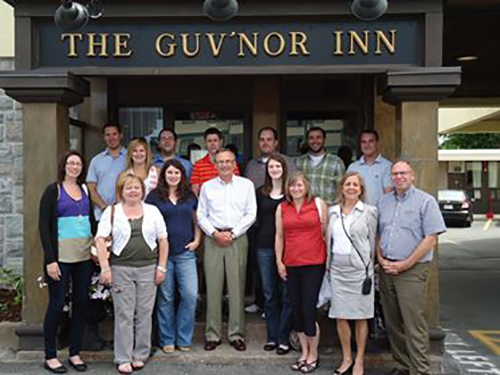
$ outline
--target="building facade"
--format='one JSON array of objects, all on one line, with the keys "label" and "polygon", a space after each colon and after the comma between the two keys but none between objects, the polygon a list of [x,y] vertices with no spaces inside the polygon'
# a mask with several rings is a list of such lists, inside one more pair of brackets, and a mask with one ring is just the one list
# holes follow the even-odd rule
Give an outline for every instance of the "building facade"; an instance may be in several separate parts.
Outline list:
[{"label": "building facade", "polygon": [[[0,267],[10,268],[20,272],[22,267],[23,237],[23,165],[22,132],[22,113],[20,104],[10,97],[0,87]],[[0,1],[0,71],[13,71],[15,67],[14,50],[14,16],[13,7]]]},{"label": "building facade", "polygon": [[[200,1],[131,1],[105,0],[106,14],[79,31],[62,32],[53,23],[54,1],[27,0],[21,2],[9,1],[15,8],[15,70],[0,73],[0,87],[5,90],[5,106],[11,108],[9,125],[0,116],[0,126],[5,153],[13,160],[13,167],[9,165],[12,180],[25,190],[10,190],[16,226],[3,216],[4,234],[9,226],[20,239],[17,251],[23,250],[23,271],[26,281],[21,345],[26,349],[39,345],[34,334],[41,331],[45,297],[34,282],[42,270],[42,257],[37,229],[39,198],[45,186],[56,178],[57,157],[70,147],[80,149],[88,159],[102,149],[100,129],[105,122],[119,122],[124,126],[126,139],[144,135],[154,146],[160,128],[173,128],[180,136],[180,153],[191,143],[201,143],[201,133],[209,126],[217,126],[225,135],[227,143],[235,143],[245,161],[251,159],[257,151],[257,133],[262,127],[271,126],[279,130],[281,151],[292,156],[299,154],[307,128],[321,125],[328,133],[328,149],[334,153],[342,144],[356,150],[358,135],[363,128],[376,128],[381,135],[383,152],[388,158],[404,157],[412,162],[419,175],[419,187],[435,194],[438,187],[437,129],[439,101],[452,93],[460,82],[460,68],[442,66],[443,37],[443,5],[441,0],[412,0],[393,2],[385,16],[375,21],[360,21],[352,15],[347,1],[309,0],[251,1],[241,5],[237,17],[225,22],[215,22],[204,17]],[[438,330],[438,273],[435,261],[429,297],[431,309],[429,317],[431,327]],[[15,195],[23,196],[24,207],[15,207]],[[22,104],[22,117],[17,105],[11,98]]]}]

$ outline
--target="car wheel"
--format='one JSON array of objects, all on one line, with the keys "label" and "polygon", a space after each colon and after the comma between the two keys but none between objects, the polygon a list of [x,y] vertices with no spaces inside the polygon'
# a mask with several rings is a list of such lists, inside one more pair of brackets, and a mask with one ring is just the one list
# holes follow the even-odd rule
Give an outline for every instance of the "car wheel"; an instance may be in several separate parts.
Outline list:
[{"label": "car wheel", "polygon": [[470,228],[472,224],[472,221],[469,217],[464,223],[464,227]]}]

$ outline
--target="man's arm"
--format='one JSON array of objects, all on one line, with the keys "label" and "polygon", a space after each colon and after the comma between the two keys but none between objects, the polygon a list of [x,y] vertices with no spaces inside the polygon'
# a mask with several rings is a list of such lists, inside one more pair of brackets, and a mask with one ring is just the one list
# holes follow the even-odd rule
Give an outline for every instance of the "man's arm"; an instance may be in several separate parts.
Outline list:
[{"label": "man's arm", "polygon": [[94,182],[87,182],[87,184],[89,191],[91,199],[94,205],[98,206],[101,210],[104,210],[107,206],[107,204],[102,198],[97,191],[97,184]]},{"label": "man's arm", "polygon": [[425,236],[423,240],[419,243],[412,253],[410,257],[403,261],[391,262],[387,262],[385,266],[383,266],[385,272],[390,274],[397,275],[410,269],[429,253],[430,250],[436,245],[437,241],[437,234]]},{"label": "man's arm", "polygon": [[209,220],[208,217],[208,199],[205,193],[206,189],[204,188],[200,190],[200,195],[198,203],[197,214],[196,214],[198,225],[207,236],[211,236],[216,230]]},{"label": "man's arm", "polygon": [[240,221],[233,229],[233,234],[238,237],[247,232],[247,231],[256,220],[257,211],[257,207],[255,191],[253,188],[253,183],[251,183],[246,194],[247,200],[246,202],[244,216]]}]

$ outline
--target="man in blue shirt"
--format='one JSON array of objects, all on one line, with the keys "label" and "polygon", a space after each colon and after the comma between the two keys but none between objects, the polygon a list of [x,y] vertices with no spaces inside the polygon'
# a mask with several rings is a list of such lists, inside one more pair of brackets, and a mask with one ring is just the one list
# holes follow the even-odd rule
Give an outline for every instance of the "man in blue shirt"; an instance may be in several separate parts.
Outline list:
[{"label": "man in blue shirt", "polygon": [[391,350],[397,366],[391,374],[398,375],[430,375],[429,342],[427,318],[428,286],[434,247],[438,240],[438,235],[447,230],[437,202],[435,198],[414,186],[415,174],[408,162],[400,160],[394,163],[391,170],[391,177],[394,187],[394,193],[385,194],[378,202],[379,222],[379,241],[377,241],[376,252],[378,262],[382,270],[380,277],[380,286],[381,300],[385,316]]},{"label": "man in blue shirt", "polygon": [[191,163],[187,160],[176,154],[176,150],[177,142],[178,137],[176,133],[173,129],[163,129],[159,134],[158,138],[159,142],[158,146],[160,153],[155,155],[154,161],[154,165],[161,168],[166,160],[175,159],[181,163],[185,170],[188,181],[190,180],[191,175],[193,167]]},{"label": "man in blue shirt", "polygon": [[95,156],[91,161],[87,176],[87,183],[94,208],[96,220],[100,220],[101,214],[107,206],[116,203],[116,182],[120,173],[126,169],[126,149],[122,147],[122,137],[121,127],[117,124],[105,124],[102,131],[105,143],[107,147],[104,151]]},{"label": "man in blue shirt", "polygon": [[391,166],[391,162],[382,156],[379,151],[379,136],[377,130],[366,129],[361,132],[360,141],[360,148],[363,155],[359,160],[349,165],[348,171],[358,172],[363,178],[366,186],[365,199],[366,203],[373,205],[377,204],[382,195],[393,190],[390,172]]}]

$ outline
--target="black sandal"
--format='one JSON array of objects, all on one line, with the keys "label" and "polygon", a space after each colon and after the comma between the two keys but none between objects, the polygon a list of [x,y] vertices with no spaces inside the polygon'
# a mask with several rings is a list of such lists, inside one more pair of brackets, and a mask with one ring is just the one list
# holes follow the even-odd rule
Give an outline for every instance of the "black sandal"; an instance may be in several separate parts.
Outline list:
[{"label": "black sandal", "polygon": [[317,360],[311,363],[309,363],[305,362],[305,363],[300,369],[301,373],[306,374],[308,374],[314,372],[319,366],[319,357]]},{"label": "black sandal", "polygon": [[306,360],[298,360],[293,364],[291,366],[291,370],[294,371],[301,371],[301,368],[306,364]]}]

